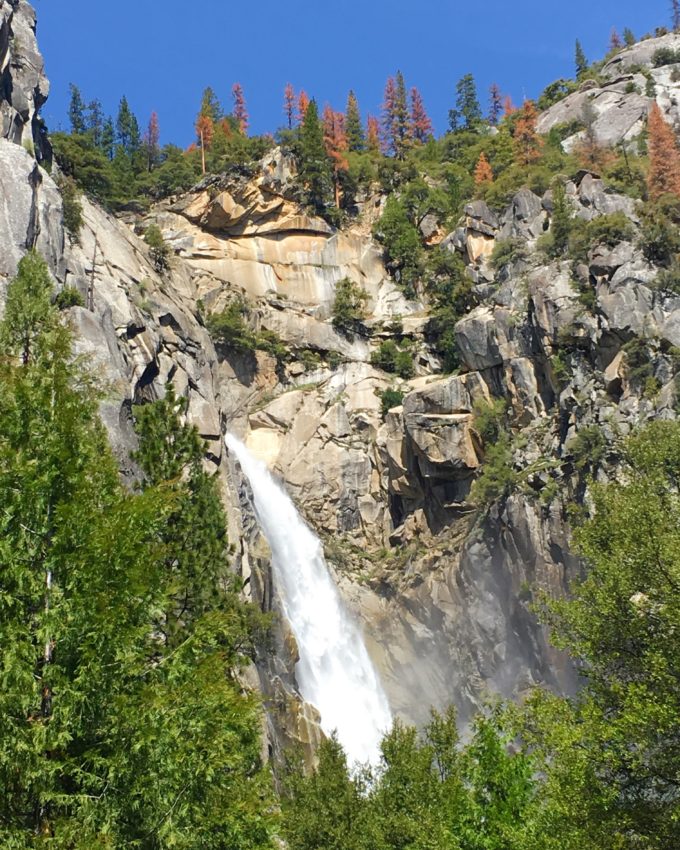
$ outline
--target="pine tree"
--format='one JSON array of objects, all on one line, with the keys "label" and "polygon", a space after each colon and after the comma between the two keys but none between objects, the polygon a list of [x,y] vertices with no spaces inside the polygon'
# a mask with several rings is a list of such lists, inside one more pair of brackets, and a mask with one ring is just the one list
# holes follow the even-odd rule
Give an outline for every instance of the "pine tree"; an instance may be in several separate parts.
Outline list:
[{"label": "pine tree", "polygon": [[298,95],[297,108],[297,120],[299,124],[303,123],[310,103],[310,99],[305,91],[301,90]]},{"label": "pine tree", "polygon": [[403,158],[410,141],[409,117],[405,82],[402,72],[398,71],[396,77],[389,77],[386,84],[382,109],[383,113],[382,124],[384,137],[387,148],[398,158]]},{"label": "pine tree", "polygon": [[510,116],[517,111],[509,94],[504,98],[503,109],[503,113],[505,118]]},{"label": "pine tree", "polygon": [[634,33],[630,28],[626,27],[623,31],[623,38],[625,46],[632,46],[636,43],[636,39]]},{"label": "pine tree", "polygon": [[457,93],[456,108],[449,111],[449,117],[450,129],[454,132],[460,129],[464,129],[469,131],[477,129],[482,119],[482,114],[477,95],[476,85],[472,74],[467,74],[458,81],[456,88]]},{"label": "pine tree", "polygon": [[365,145],[365,141],[358,101],[354,92],[350,90],[347,101],[345,121],[345,126],[348,148],[351,152],[359,152],[363,150]]},{"label": "pine tree", "polygon": [[568,203],[564,183],[560,180],[555,180],[552,187],[552,193],[553,207],[550,226],[550,254],[554,257],[562,257],[569,246],[569,239],[572,229],[572,216]]},{"label": "pine tree", "polygon": [[493,172],[491,166],[485,153],[482,152],[479,158],[474,171],[474,182],[477,187],[483,187],[493,182]]},{"label": "pine tree", "polygon": [[120,102],[116,123],[117,142],[126,154],[131,157],[139,150],[141,144],[139,127],[137,119],[131,110],[125,96],[123,96]]},{"label": "pine tree", "polygon": [[210,86],[203,90],[199,112],[199,115],[207,117],[212,121],[213,125],[217,124],[223,117],[223,112],[222,107],[218,98],[214,91]]},{"label": "pine tree", "polygon": [[294,120],[296,99],[294,89],[291,83],[287,83],[284,92],[284,112],[286,116],[288,129],[292,129]]},{"label": "pine tree", "polygon": [[579,79],[588,69],[588,62],[581,44],[577,38],[575,45],[575,70],[576,78]]},{"label": "pine tree", "polygon": [[232,88],[232,93],[234,101],[234,109],[233,114],[238,124],[241,133],[246,136],[249,123],[249,119],[247,111],[243,89],[240,83],[235,83]]},{"label": "pine tree", "polygon": [[[93,379],[71,352],[71,334],[50,302],[50,275],[43,260],[28,253],[10,285],[0,335],[0,561],[2,581],[0,677],[0,845],[12,849],[48,844],[57,848],[181,846],[185,848],[269,847],[270,786],[260,761],[259,722],[256,702],[244,693],[236,673],[251,640],[249,619],[233,588],[215,599],[226,567],[224,517],[212,479],[197,470],[195,440],[166,415],[162,428],[178,436],[178,444],[155,433],[154,456],[167,452],[157,473],[186,469],[186,474],[133,495],[124,488],[97,413],[99,395]],[[166,612],[174,617],[173,641],[161,639]],[[184,609],[185,590],[192,604]]]},{"label": "pine tree", "polygon": [[490,88],[489,113],[489,122],[491,126],[497,126],[503,111],[503,100],[499,86],[495,83],[493,83]]},{"label": "pine tree", "polygon": [[623,47],[623,43],[618,33],[617,29],[614,26],[611,31],[609,46],[609,51],[615,51],[620,49]]},{"label": "pine tree", "polygon": [[667,193],[680,198],[680,153],[675,135],[672,129],[665,120],[658,105],[655,101],[650,108],[648,120],[648,146],[650,163],[647,181],[650,198],[655,199]]},{"label": "pine tree", "polygon": [[109,160],[113,160],[115,149],[115,131],[112,118],[109,115],[104,121],[102,129],[101,148],[102,151]]},{"label": "pine tree", "polygon": [[376,154],[381,152],[380,124],[377,117],[369,115],[367,119],[367,148],[369,152]]},{"label": "pine tree", "polygon": [[313,98],[307,106],[302,124],[300,138],[300,177],[304,187],[304,196],[306,203],[318,211],[323,212],[326,208],[332,195],[332,182],[330,162],[325,149],[323,131],[319,118],[316,102]]},{"label": "pine tree", "polygon": [[672,24],[672,28],[674,32],[680,31],[680,0],[671,0]]},{"label": "pine tree", "polygon": [[147,128],[145,132],[143,142],[146,155],[148,171],[150,172],[158,163],[160,156],[160,135],[159,122],[157,113],[154,110],[151,114]]},{"label": "pine tree", "polygon": [[348,144],[346,135],[344,117],[342,113],[334,111],[330,105],[325,105],[323,116],[323,133],[326,152],[332,163],[335,200],[336,207],[340,208],[340,173],[348,170],[349,166],[346,155],[348,148]]},{"label": "pine tree", "polygon": [[85,122],[86,124],[86,130],[92,141],[95,147],[101,149],[102,143],[104,121],[102,105],[99,100],[94,100],[88,104]]},{"label": "pine tree", "polygon": [[410,92],[411,110],[410,118],[411,120],[411,130],[413,138],[416,142],[424,143],[432,136],[433,130],[432,123],[426,111],[421,94],[416,87],[412,87]]},{"label": "pine tree", "polygon": [[534,102],[529,100],[524,103],[515,125],[513,140],[515,151],[515,158],[518,164],[529,165],[541,157],[542,141],[537,132],[536,126],[538,116]]},{"label": "pine tree", "polygon": [[86,132],[85,115],[85,105],[82,96],[78,87],[71,83],[69,86],[70,91],[69,116],[69,120],[72,134],[82,134]]}]

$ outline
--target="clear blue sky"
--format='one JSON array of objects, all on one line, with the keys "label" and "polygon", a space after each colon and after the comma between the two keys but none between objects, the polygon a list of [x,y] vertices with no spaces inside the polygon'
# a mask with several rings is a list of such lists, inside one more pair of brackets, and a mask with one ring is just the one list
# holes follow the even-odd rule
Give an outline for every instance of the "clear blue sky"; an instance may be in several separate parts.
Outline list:
[{"label": "clear blue sky", "polygon": [[253,132],[273,131],[283,123],[282,98],[286,81],[339,109],[344,107],[348,88],[355,88],[363,112],[378,112],[386,77],[401,68],[409,85],[418,85],[438,132],[446,128],[448,110],[453,104],[456,81],[468,71],[475,75],[484,107],[488,86],[495,81],[518,103],[525,97],[535,97],[552,79],[573,75],[573,43],[578,36],[590,60],[605,54],[611,29],[629,26],[638,36],[668,22],[670,0],[415,0],[254,0],[138,0],[132,3],[107,0],[33,0],[38,13],[38,33],[53,91],[43,113],[51,129],[65,128],[69,81],[78,84],[86,100],[100,98],[107,112],[115,113],[121,94],[126,94],[143,127],[152,109],[158,111],[163,143],[171,141],[184,146],[192,141],[194,120],[203,87],[211,84],[226,107],[231,108],[231,85],[238,80],[244,87]]}]

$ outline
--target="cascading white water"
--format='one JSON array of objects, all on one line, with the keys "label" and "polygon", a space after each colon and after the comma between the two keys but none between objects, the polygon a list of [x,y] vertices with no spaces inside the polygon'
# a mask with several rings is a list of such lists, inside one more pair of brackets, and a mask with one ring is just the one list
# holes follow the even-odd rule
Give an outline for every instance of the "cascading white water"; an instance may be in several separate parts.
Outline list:
[{"label": "cascading white water", "polygon": [[357,625],[345,609],[327,566],[320,541],[300,516],[289,496],[271,475],[265,464],[255,459],[238,439],[228,434],[226,444],[237,458],[251,486],[258,521],[271,549],[274,575],[284,614],[297,641],[300,659],[296,668],[296,675],[302,697],[319,710],[322,730],[329,735],[335,730],[350,762],[377,762],[381,737],[391,726],[391,715],[387,700]]}]

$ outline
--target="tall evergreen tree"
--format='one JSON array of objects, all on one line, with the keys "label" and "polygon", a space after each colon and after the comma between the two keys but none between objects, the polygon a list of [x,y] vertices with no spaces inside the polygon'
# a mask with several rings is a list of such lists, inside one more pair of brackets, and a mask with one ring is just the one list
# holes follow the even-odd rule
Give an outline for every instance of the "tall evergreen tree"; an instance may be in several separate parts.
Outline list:
[{"label": "tall evergreen tree", "polygon": [[115,130],[112,118],[109,116],[104,120],[102,128],[101,149],[109,160],[113,160],[115,149]]},{"label": "tall evergreen tree", "polygon": [[581,44],[577,38],[575,45],[575,70],[576,78],[579,79],[588,69],[589,65]]},{"label": "tall evergreen tree", "polygon": [[674,32],[680,31],[680,0],[671,0],[672,26]]},{"label": "tall evergreen tree", "polygon": [[116,123],[117,142],[125,153],[131,157],[139,150],[141,141],[139,125],[136,117],[130,108],[126,97],[124,95],[120,102]]},{"label": "tall evergreen tree", "polygon": [[635,36],[633,32],[630,28],[626,27],[623,31],[623,41],[626,46],[633,46],[636,42]]},{"label": "tall evergreen tree", "polygon": [[467,74],[458,81],[456,88],[457,93],[456,108],[449,111],[450,130],[455,131],[462,128],[469,131],[477,129],[482,119],[482,114],[477,95],[476,85],[472,74]]},{"label": "tall evergreen tree", "polygon": [[305,202],[318,211],[322,211],[326,208],[332,197],[332,189],[333,185],[330,162],[325,149],[323,131],[318,112],[316,101],[312,99],[306,109],[300,135],[300,175],[304,190]]},{"label": "tall evergreen tree", "polygon": [[[98,847],[183,848],[187,850],[269,847],[269,780],[261,768],[257,706],[234,677],[247,639],[234,593],[214,601],[225,561],[224,521],[215,501],[214,485],[189,463],[187,482],[174,479],[132,495],[123,487],[97,413],[98,395],[94,382],[71,353],[71,334],[50,302],[51,282],[45,262],[28,253],[9,289],[0,335],[0,565],[2,580],[0,678],[0,845],[9,850],[47,846],[67,850]],[[196,456],[195,435],[175,427],[170,415],[162,427],[179,438],[162,440],[166,454],[154,447],[156,479],[187,467],[187,458]],[[174,640],[161,639],[160,627],[167,622],[160,612],[171,612],[175,623]],[[180,592],[191,588],[191,615],[179,611]],[[198,533],[198,550],[191,548],[194,527]]]},{"label": "tall evergreen tree", "polygon": [[363,150],[365,145],[365,139],[358,102],[354,92],[350,90],[347,101],[345,119],[345,131],[349,150],[353,152],[359,152]]},{"label": "tall evergreen tree", "polygon": [[211,87],[206,87],[202,94],[199,115],[207,117],[215,124],[223,118],[223,110],[217,95]]},{"label": "tall evergreen tree", "polygon": [[400,159],[404,157],[411,140],[411,131],[405,81],[402,72],[398,71],[396,77],[390,77],[387,81],[384,95],[382,124],[385,141],[388,148],[394,156]]},{"label": "tall evergreen tree", "polygon": [[154,110],[151,114],[143,139],[143,144],[146,157],[148,171],[152,171],[154,167],[158,164],[160,157],[160,132],[158,115]]},{"label": "tall evergreen tree", "polygon": [[494,82],[489,89],[489,122],[491,126],[497,126],[503,113],[503,98],[499,86]]},{"label": "tall evergreen tree", "polygon": [[232,92],[234,103],[234,109],[233,114],[240,132],[246,136],[249,123],[249,118],[247,110],[245,98],[242,85],[237,82],[232,86]]},{"label": "tall evergreen tree", "polygon": [[95,147],[101,150],[103,133],[104,119],[102,105],[99,100],[92,100],[87,108],[86,119],[86,129]]},{"label": "tall evergreen tree", "polygon": [[72,83],[69,85],[70,93],[70,99],[68,112],[71,131],[74,134],[82,134],[86,132],[85,110],[86,108],[79,88]]}]

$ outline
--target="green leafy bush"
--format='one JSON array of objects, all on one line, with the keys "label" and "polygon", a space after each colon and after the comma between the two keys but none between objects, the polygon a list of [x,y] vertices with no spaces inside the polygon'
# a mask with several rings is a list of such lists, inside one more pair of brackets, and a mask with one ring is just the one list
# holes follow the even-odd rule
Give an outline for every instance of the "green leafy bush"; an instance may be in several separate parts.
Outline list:
[{"label": "green leafy bush", "polygon": [[144,237],[145,242],[149,246],[151,259],[157,272],[162,273],[168,270],[170,266],[170,250],[163,237],[160,229],[154,222],[146,230]]},{"label": "green leafy bush", "polygon": [[573,261],[586,261],[590,251],[600,244],[612,248],[624,241],[632,241],[635,232],[632,223],[622,211],[596,217],[587,223],[580,220],[575,220],[569,237],[569,255]]},{"label": "green leafy bush", "polygon": [[680,63],[680,50],[675,50],[669,47],[661,47],[655,51],[652,57],[652,63],[655,68],[666,66],[672,64]]},{"label": "green leafy bush", "polygon": [[366,316],[366,305],[368,297],[365,291],[356,283],[347,277],[336,283],[335,297],[332,309],[332,325],[340,332],[351,337],[363,328],[362,323]]},{"label": "green leafy bush", "polygon": [[228,349],[240,352],[253,351],[256,347],[254,334],[248,326],[245,319],[248,313],[247,305],[241,300],[234,300],[221,312],[210,314],[206,320],[206,327],[216,343],[223,345]]},{"label": "green leafy bush", "polygon": [[388,267],[395,275],[408,297],[415,296],[415,285],[420,276],[423,251],[419,233],[411,221],[405,208],[397,198],[391,196],[387,199],[381,219],[374,225],[373,232],[375,237],[384,247]]},{"label": "green leafy bush", "polygon": [[413,377],[415,373],[415,369],[411,347],[403,342],[398,344],[393,340],[386,340],[381,343],[378,350],[371,354],[371,364],[378,368],[390,373],[394,373],[407,380]]},{"label": "green leafy bush", "polygon": [[528,256],[526,244],[524,241],[516,237],[512,237],[504,240],[497,240],[490,258],[490,263],[492,268],[497,271],[510,264],[525,260]]},{"label": "green leafy bush", "polygon": [[75,287],[67,286],[60,291],[56,297],[55,302],[56,307],[61,310],[76,306],[84,306],[84,300],[81,294]]},{"label": "green leafy bush", "polygon": [[566,447],[577,470],[581,471],[588,468],[593,470],[601,463],[605,456],[607,447],[606,440],[601,428],[596,425],[589,425],[581,429]]},{"label": "green leafy bush", "polygon": [[74,179],[67,175],[61,175],[57,178],[56,183],[61,195],[62,200],[63,218],[64,226],[72,242],[79,243],[80,236],[80,232],[84,223],[82,203],[78,187]]},{"label": "green leafy bush", "polygon": [[383,419],[391,409],[401,406],[404,398],[404,392],[392,388],[388,388],[381,393],[381,410]]}]

